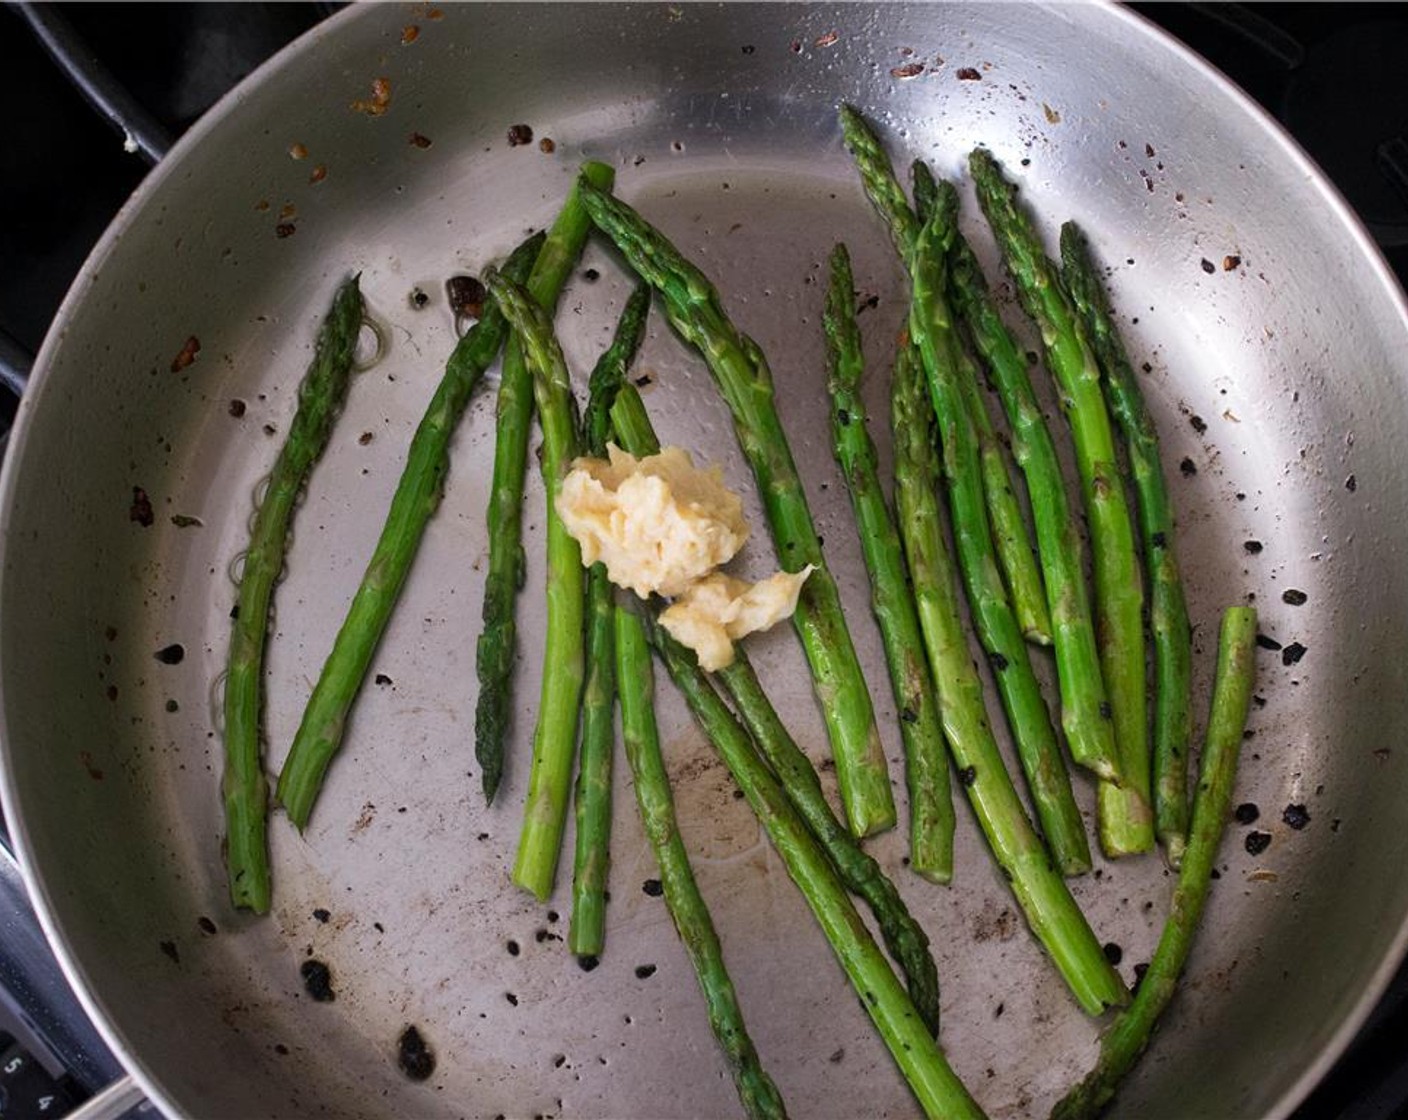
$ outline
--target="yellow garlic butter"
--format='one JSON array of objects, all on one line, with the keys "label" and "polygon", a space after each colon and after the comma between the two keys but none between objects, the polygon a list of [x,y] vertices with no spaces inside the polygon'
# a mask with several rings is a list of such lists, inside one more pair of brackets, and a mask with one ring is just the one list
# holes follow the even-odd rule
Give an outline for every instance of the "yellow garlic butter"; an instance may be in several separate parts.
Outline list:
[{"label": "yellow garlic butter", "polygon": [[555,506],[568,532],[577,540],[586,566],[601,560],[612,582],[644,598],[655,592],[671,598],[684,594],[693,583],[733,557],[749,537],[740,497],[725,486],[719,468],[698,469],[687,452],[677,447],[665,447],[659,454],[640,459],[608,444],[609,459],[577,459],[564,481]]},{"label": "yellow garlic butter", "polygon": [[701,668],[711,672],[727,667],[734,659],[734,642],[751,633],[767,629],[794,613],[802,585],[814,568],[810,565],[796,573],[779,572],[754,584],[717,572],[699,580],[660,615],[660,623],[677,641],[695,651]]},{"label": "yellow garlic butter", "polygon": [[612,583],[645,598],[657,593],[675,601],[660,614],[660,622],[676,640],[694,651],[706,672],[724,668],[734,660],[734,642],[748,634],[768,628],[794,613],[801,588],[813,567],[794,573],[779,572],[753,585],[715,570],[740,551],[749,534],[740,497],[725,486],[718,467],[700,469],[684,449],[668,446],[655,455],[639,459],[609,443],[607,460],[584,458],[575,461],[559,492],[555,507],[567,530],[578,541],[584,565],[602,562]]}]

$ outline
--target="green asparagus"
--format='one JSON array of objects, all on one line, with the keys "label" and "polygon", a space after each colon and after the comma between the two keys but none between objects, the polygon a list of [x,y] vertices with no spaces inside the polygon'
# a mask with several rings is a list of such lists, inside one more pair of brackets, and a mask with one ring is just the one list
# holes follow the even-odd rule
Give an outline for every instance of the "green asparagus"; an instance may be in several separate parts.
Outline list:
[{"label": "green asparagus", "polygon": [[[404,468],[376,546],[306,708],[278,781],[277,797],[296,826],[304,830],[328,767],[340,746],[349,715],[417,551],[425,529],[439,503],[448,466],[448,443],[476,385],[499,351],[508,328],[498,308],[487,305],[482,319],[457,343],[446,364],[445,373],[413,437]],[[515,250],[504,267],[510,274],[526,275],[543,242],[540,235],[527,240]]]},{"label": "green asparagus", "polygon": [[945,733],[960,779],[995,859],[1031,929],[1085,1011],[1093,1016],[1127,1001],[1127,993],[1029,821],[1006,770],[986,714],[982,683],[971,657],[966,631],[960,615],[956,577],[944,543],[937,496],[939,469],[933,438],[933,411],[928,402],[918,356],[906,341],[900,348],[894,370],[892,410],[897,518],[906,552],[923,637],[938,694]]},{"label": "green asparagus", "polygon": [[[496,439],[490,496],[486,516],[489,533],[489,554],[476,661],[479,688],[475,719],[475,752],[486,802],[491,802],[501,781],[512,696],[512,677],[515,654],[515,599],[525,577],[521,527],[526,461],[533,407],[532,382],[519,340],[511,336],[505,351],[496,406]],[[585,242],[591,223],[574,191],[569,194],[525,285],[534,298],[551,312]],[[614,181],[614,171],[604,164],[588,161],[580,173],[602,190],[610,190]]]},{"label": "green asparagus", "polygon": [[1073,759],[1106,780],[1118,779],[1118,761],[1084,573],[1082,540],[1066,492],[1055,444],[1032,387],[1024,354],[1002,319],[973,251],[961,234],[956,232],[950,254],[949,290],[955,307],[997,386],[1011,429],[1014,455],[1026,478],[1053,626],[1053,641],[1061,703],[1061,722]]},{"label": "green asparagus", "polygon": [[910,261],[912,298],[909,328],[925,372],[939,430],[956,547],[978,635],[990,661],[1047,844],[1062,874],[1080,874],[1091,869],[1089,846],[1056,735],[1018,627],[998,574],[983,495],[976,440],[959,385],[954,328],[946,293],[946,238],[951,226],[938,211],[920,231]]},{"label": "green asparagus", "polygon": [[[785,792],[839,872],[848,890],[865,900],[875,916],[889,952],[905,972],[912,1001],[930,1029],[937,1036],[939,1011],[938,977],[927,937],[909,912],[891,881],[837,818],[826,799],[817,772],[781,722],[741,648],[732,663],[717,673],[757,746],[781,782]],[[632,385],[622,386],[612,413],[619,445],[637,457],[658,453],[659,443],[640,397]],[[951,844],[953,811],[949,808],[949,835]],[[946,770],[941,777],[945,793],[948,787]],[[942,752],[941,734],[933,740]]]},{"label": "green asparagus", "polygon": [[584,575],[578,543],[567,531],[555,506],[565,475],[580,446],[575,402],[567,369],[547,311],[525,289],[500,273],[489,273],[486,284],[521,341],[530,371],[543,439],[542,468],[546,498],[547,549],[546,630],[541,691],[523,824],[511,880],[544,901],[551,893],[560,852],[570,790],[584,672]]},{"label": "green asparagus", "polygon": [[683,693],[698,724],[720,754],[806,900],[861,1001],[925,1113],[930,1118],[975,1118],[984,1115],[953,1071],[853,905],[838,874],[775,777],[757,753],[748,736],[689,653],[653,624],[649,633],[675,684]]},{"label": "green asparagus", "polygon": [[[609,858],[615,687],[613,641],[614,591],[603,564],[597,562],[587,571],[586,681],[584,685],[579,769],[575,791],[576,830],[572,903],[568,939],[569,951],[579,956],[597,956],[603,951],[605,935],[605,898]],[[642,284],[626,302],[612,343],[602,355],[589,379],[589,400],[582,423],[587,454],[604,458],[611,429],[610,409],[643,336],[650,298],[649,288]]]},{"label": "green asparagus", "polygon": [[1149,966],[1128,1009],[1120,1014],[1102,1037],[1099,1058],[1094,1069],[1053,1110],[1053,1120],[1080,1120],[1098,1115],[1147,1046],[1158,1019],[1169,1003],[1191,949],[1208,893],[1214,865],[1231,802],[1240,747],[1248,713],[1255,674],[1256,611],[1251,607],[1234,607],[1223,613],[1213,697],[1188,843],[1179,872],[1170,913]]},{"label": "green asparagus", "polygon": [[[978,448],[984,496],[987,505],[997,559],[1010,594],[1012,606],[1026,640],[1041,645],[1052,645],[1052,623],[1038,560],[1029,535],[1013,481],[1013,473],[982,394],[979,370],[961,345],[954,346],[959,386],[971,417]],[[914,192],[920,223],[928,221],[942,206],[951,244],[958,236],[956,222],[958,203],[956,191],[947,182],[941,191],[923,161],[915,161],[913,168]]]},{"label": "green asparagus", "polygon": [[1174,514],[1160,459],[1158,435],[1123,343],[1114,324],[1107,295],[1097,276],[1085,239],[1075,223],[1065,223],[1061,232],[1063,279],[1085,323],[1102,372],[1106,399],[1123,434],[1138,501],[1137,508],[1150,587],[1149,606],[1154,659],[1153,792],[1156,831],[1171,866],[1178,868],[1186,842],[1188,824],[1187,757],[1191,733],[1191,628],[1174,546]]},{"label": "green asparagus", "polygon": [[1017,203],[1015,186],[1006,180],[991,154],[979,148],[969,158],[980,204],[996,236],[1023,305],[1040,328],[1048,364],[1061,389],[1062,406],[1070,423],[1091,532],[1098,637],[1103,678],[1113,716],[1119,775],[1117,782],[1102,779],[1097,794],[1099,833],[1106,854],[1113,857],[1150,850],[1154,844],[1153,817],[1150,804],[1145,669],[1142,617],[1143,595],[1130,515],[1120,475],[1109,417],[1101,391],[1099,368],[1082,326],[1030,221]]},{"label": "green asparagus", "polygon": [[259,913],[267,913],[272,898],[267,842],[268,786],[262,763],[261,734],[263,661],[273,589],[283,567],[288,529],[301,487],[328,443],[334,420],[347,391],[364,310],[357,275],[340,285],[318,335],[315,356],[299,387],[297,410],[256,515],[242,568],[223,699],[225,764],[222,788],[226,819],[226,862],[232,904]]},{"label": "green asparagus", "polygon": [[[988,510],[997,562],[1011,594],[1012,606],[1024,636],[1039,644],[1049,644],[1051,625],[1038,564],[1015,491],[1012,475],[977,385],[976,375],[959,347],[955,358],[960,364],[960,387],[977,437],[984,501]],[[943,204],[956,207],[956,198],[946,199],[937,194],[931,177],[915,178],[916,213],[910,209],[881,142],[858,111],[844,104],[839,112],[843,135],[854,159],[868,197],[887,226],[899,256],[908,261],[920,228],[931,216],[932,207]]]},{"label": "green asparagus", "polygon": [[700,351],[732,413],[737,437],[755,476],[781,565],[791,573],[815,565],[801,592],[793,621],[805,649],[831,741],[841,794],[849,826],[856,836],[865,836],[894,826],[896,815],[883,748],[875,724],[870,696],[846,626],[836,585],[826,564],[790,447],[775,406],[772,376],[760,348],[728,320],[713,284],[658,231],[627,205],[588,184],[580,185],[583,200],[596,225],[612,239],[634,269],[660,293],[666,316],[678,333]]},{"label": "green asparagus", "polygon": [[938,703],[925,659],[898,534],[877,473],[876,449],[866,429],[867,416],[859,391],[863,360],[849,257],[844,245],[837,245],[831,257],[831,278],[823,319],[828,343],[829,379],[835,452],[850,494],[871,587],[871,605],[881,630],[905,752],[910,811],[910,868],[932,881],[946,884],[952,878],[954,818]]},{"label": "green asparagus", "polygon": [[[938,1035],[940,1010],[938,974],[927,935],[909,912],[895,885],[835,815],[827,801],[815,769],[784,726],[746,656],[740,651],[734,662],[716,674],[726,690],[748,732],[807,825],[835,867],[847,889],[865,902],[875,918],[886,948],[904,975],[911,1000],[932,1034]],[[942,734],[935,742],[942,749]]]},{"label": "green asparagus", "polygon": [[679,834],[669,782],[661,752],[653,705],[654,683],[649,646],[640,619],[628,607],[613,608],[617,684],[626,757],[631,768],[644,831],[658,863],[665,901],[704,995],[710,1024],[724,1054],[746,1113],[753,1120],[779,1120],[786,1115],[782,1098],[763,1068],[745,1026],[715,928],[692,871],[685,846]]}]

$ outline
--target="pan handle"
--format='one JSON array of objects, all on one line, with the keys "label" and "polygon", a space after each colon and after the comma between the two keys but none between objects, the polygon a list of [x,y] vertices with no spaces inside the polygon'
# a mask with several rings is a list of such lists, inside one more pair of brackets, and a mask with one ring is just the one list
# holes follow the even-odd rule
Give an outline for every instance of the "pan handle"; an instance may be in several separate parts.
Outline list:
[{"label": "pan handle", "polygon": [[[124,1075],[76,1108],[65,1115],[64,1120],[116,1120],[143,1103],[145,1099],[145,1093],[130,1075]],[[155,1110],[151,1109],[152,1114],[156,1115]]]}]

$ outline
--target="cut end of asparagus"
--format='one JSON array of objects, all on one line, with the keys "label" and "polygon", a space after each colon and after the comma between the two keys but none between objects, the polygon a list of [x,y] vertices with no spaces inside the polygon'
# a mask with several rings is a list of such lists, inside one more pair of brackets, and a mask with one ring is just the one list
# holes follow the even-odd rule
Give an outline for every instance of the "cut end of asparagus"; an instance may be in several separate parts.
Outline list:
[{"label": "cut end of asparagus", "polygon": [[1177,871],[1181,866],[1187,844],[1186,835],[1182,833],[1160,835],[1159,840],[1163,847],[1166,862],[1170,869]]}]

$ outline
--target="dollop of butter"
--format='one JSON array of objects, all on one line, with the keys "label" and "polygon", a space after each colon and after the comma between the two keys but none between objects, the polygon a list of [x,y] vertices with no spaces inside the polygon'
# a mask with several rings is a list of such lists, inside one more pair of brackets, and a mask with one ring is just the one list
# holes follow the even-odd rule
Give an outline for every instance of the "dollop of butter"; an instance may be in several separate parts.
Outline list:
[{"label": "dollop of butter", "polygon": [[555,506],[568,532],[578,541],[585,566],[602,561],[611,581],[645,599],[654,592],[670,598],[682,595],[697,581],[734,556],[747,540],[749,530],[743,515],[741,499],[724,485],[719,468],[698,469],[685,449],[667,446],[658,454],[639,459],[613,445],[608,445],[609,460],[577,459],[564,481]]},{"label": "dollop of butter", "polygon": [[555,507],[566,529],[578,541],[584,565],[602,562],[612,583],[646,599],[653,593],[675,600],[660,616],[660,623],[677,641],[695,651],[702,669],[712,672],[733,663],[735,641],[791,616],[812,565],[796,573],[779,572],[753,585],[715,570],[740,551],[749,534],[740,497],[725,486],[719,468],[697,468],[687,451],[677,447],[664,447],[658,454],[639,459],[609,443],[607,460],[584,458],[575,461],[559,492]]},{"label": "dollop of butter", "polygon": [[695,651],[701,668],[711,672],[727,667],[735,658],[734,642],[751,633],[767,629],[794,613],[802,586],[814,567],[809,565],[797,573],[779,572],[752,585],[723,573],[715,573],[696,582],[660,615],[659,622],[677,641]]}]

